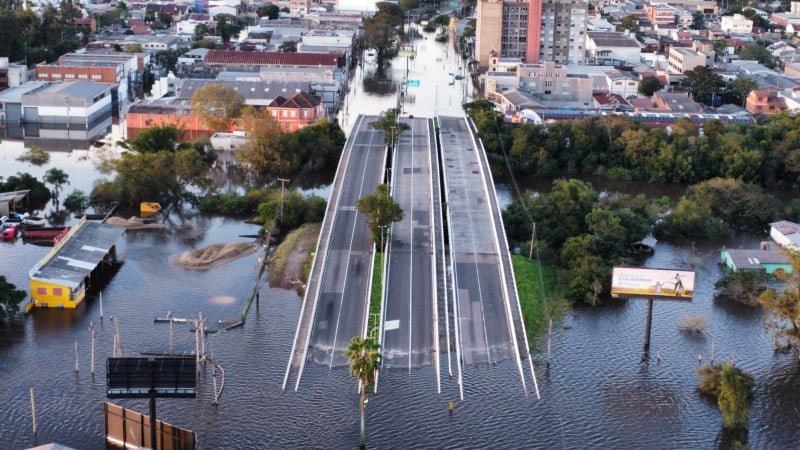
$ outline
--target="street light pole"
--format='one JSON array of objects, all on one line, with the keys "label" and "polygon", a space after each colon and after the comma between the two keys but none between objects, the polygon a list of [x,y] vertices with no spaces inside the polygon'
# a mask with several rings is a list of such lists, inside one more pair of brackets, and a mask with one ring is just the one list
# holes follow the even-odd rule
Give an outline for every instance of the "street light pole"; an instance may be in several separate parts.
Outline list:
[{"label": "street light pole", "polygon": [[280,215],[280,221],[282,224],[283,214],[284,195],[285,189],[285,183],[290,181],[288,179],[278,178],[278,181],[282,182],[281,183],[281,194]]}]

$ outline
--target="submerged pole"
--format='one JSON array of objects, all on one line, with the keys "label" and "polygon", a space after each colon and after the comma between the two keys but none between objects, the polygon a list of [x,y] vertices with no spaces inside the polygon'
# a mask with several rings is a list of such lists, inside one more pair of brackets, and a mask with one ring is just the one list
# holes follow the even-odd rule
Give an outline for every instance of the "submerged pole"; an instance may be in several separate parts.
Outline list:
[{"label": "submerged pole", "polygon": [[104,314],[103,311],[103,303],[102,296],[102,292],[103,291],[99,292],[99,298],[100,312],[100,316],[102,322]]},{"label": "submerged pole", "polygon": [[75,365],[74,370],[76,373],[79,372],[79,368],[78,349],[78,342],[74,340]]},{"label": "submerged pole", "polygon": [[36,410],[35,403],[34,390],[31,386],[30,391],[30,398],[32,418],[32,427],[34,436],[35,436],[37,432],[37,427]]},{"label": "submerged pole", "polygon": [[649,351],[650,344],[651,328],[652,317],[653,303],[653,298],[648,298],[648,308],[647,313],[645,334],[644,347],[645,352]]},{"label": "submerged pole", "polygon": [[94,368],[95,350],[95,342],[96,330],[94,322],[90,322],[91,341],[90,360],[90,371],[93,376],[95,372]]}]

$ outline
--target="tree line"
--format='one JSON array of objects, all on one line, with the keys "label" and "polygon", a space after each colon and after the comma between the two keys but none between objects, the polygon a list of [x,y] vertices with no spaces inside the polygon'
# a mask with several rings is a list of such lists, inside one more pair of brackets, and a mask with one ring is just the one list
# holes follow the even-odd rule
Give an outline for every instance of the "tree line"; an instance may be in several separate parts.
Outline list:
[{"label": "tree line", "polygon": [[7,57],[12,61],[26,61],[27,64],[32,65],[43,62],[52,62],[61,55],[78,49],[88,42],[90,31],[85,27],[76,27],[73,22],[74,18],[80,17],[80,12],[75,8],[70,0],[63,0],[57,8],[51,4],[46,5],[39,15],[30,9],[18,8],[14,9],[15,2],[7,0],[0,0],[0,56]]},{"label": "tree line", "polygon": [[702,131],[689,119],[680,119],[671,125],[671,133],[658,129],[651,129],[624,116],[605,116],[540,125],[527,124],[518,126],[503,123],[503,119],[488,102],[475,102],[464,107],[475,122],[494,168],[505,173],[508,167],[514,175],[552,177],[565,175],[598,174],[617,179],[638,180],[667,183],[695,183],[717,177],[738,179],[746,183],[769,188],[797,188],[800,184],[800,118],[782,112],[761,120],[756,124],[737,124],[727,125],[715,120],[703,122]]}]

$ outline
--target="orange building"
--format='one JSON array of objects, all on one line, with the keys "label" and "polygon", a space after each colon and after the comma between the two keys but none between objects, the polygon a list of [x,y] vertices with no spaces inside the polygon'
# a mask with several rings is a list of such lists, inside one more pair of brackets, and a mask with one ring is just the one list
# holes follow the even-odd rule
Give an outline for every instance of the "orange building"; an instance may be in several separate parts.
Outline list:
[{"label": "orange building", "polygon": [[308,93],[300,91],[296,93],[287,99],[280,96],[276,97],[267,107],[268,112],[280,125],[283,130],[287,132],[293,132],[326,117],[326,109],[320,98]]},{"label": "orange building", "polygon": [[184,132],[181,141],[187,142],[211,136],[215,131],[204,124],[200,117],[191,114],[191,105],[190,100],[173,100],[171,101],[157,101],[137,103],[131,106],[126,117],[126,130],[128,139],[135,137],[138,133],[154,126],[162,126],[173,125]]},{"label": "orange building", "polygon": [[746,99],[746,109],[753,114],[767,115],[782,111],[787,109],[786,101],[778,96],[778,89],[773,87],[765,87],[767,88],[755,89],[750,92]]}]

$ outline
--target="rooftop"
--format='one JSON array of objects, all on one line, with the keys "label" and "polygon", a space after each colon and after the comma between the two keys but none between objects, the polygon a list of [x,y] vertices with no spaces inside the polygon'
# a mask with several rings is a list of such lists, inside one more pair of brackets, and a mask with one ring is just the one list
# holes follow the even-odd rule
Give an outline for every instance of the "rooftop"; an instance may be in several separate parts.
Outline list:
[{"label": "rooftop", "polygon": [[129,108],[128,114],[157,114],[181,116],[191,115],[191,99],[178,99],[174,98],[164,98],[156,100],[152,100],[133,103]]},{"label": "rooftop", "polygon": [[20,103],[23,95],[41,88],[49,84],[49,82],[35,80],[26,82],[17,87],[10,88],[0,93],[0,103]]},{"label": "rooftop", "polygon": [[763,264],[788,264],[790,261],[787,255],[778,249],[768,245],[767,244],[766,249],[730,249],[726,250],[737,269],[761,269]]},{"label": "rooftop", "polygon": [[222,50],[213,50],[208,53],[205,62],[209,64],[281,65],[300,66],[338,66],[343,58],[343,54],[327,53],[256,52],[249,52]]},{"label": "rooftop", "polygon": [[84,219],[72,228],[69,234],[38,263],[29,271],[30,278],[75,288],[79,286],[87,275],[97,266],[123,233],[123,229],[97,222],[88,221]]},{"label": "rooftop", "polygon": [[314,108],[320,105],[321,101],[318,97],[303,91],[296,93],[287,99],[281,96],[276,97],[269,106],[274,107],[304,109]]},{"label": "rooftop", "polygon": [[589,31],[587,31],[588,37],[592,39],[597,46],[610,47],[640,47],[640,44],[632,37],[622,32]]}]

